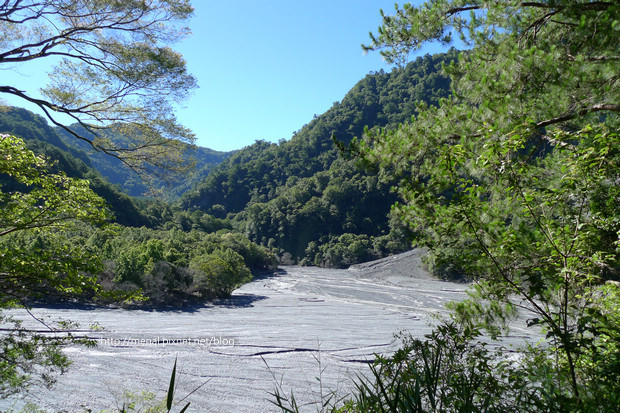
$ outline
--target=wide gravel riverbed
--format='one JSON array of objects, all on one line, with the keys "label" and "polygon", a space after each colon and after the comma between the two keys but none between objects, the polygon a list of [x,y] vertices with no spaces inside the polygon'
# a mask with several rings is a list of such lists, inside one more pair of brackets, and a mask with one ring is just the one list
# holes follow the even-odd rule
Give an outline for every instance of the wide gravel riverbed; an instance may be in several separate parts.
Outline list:
[{"label": "wide gravel riverbed", "polygon": [[[113,309],[32,309],[35,316],[50,320],[69,319],[82,325],[76,334],[89,336],[99,342],[96,348],[70,347],[66,349],[74,363],[51,390],[37,388],[7,400],[0,400],[0,411],[18,408],[27,400],[53,412],[112,411],[122,405],[124,390],[137,394],[144,391],[151,392],[164,399],[174,361],[178,360],[178,376],[177,399],[184,397],[198,387],[204,385],[185,400],[191,402],[190,412],[277,412],[269,393],[279,386],[288,395],[292,389],[297,400],[310,411],[317,411],[316,402],[330,390],[342,396],[350,389],[356,374],[367,372],[367,363],[378,353],[387,354],[400,345],[394,334],[404,330],[418,337],[429,332],[435,316],[444,312],[445,302],[464,298],[465,285],[434,280],[421,269],[418,250],[403,255],[345,270],[322,269],[311,267],[286,267],[276,274],[261,277],[235,291],[232,297],[204,307],[170,311],[152,311]],[[509,341],[517,343],[535,339],[516,323]],[[11,314],[24,318],[29,326],[40,328],[36,321],[14,309]],[[87,329],[96,324],[96,331]]]}]

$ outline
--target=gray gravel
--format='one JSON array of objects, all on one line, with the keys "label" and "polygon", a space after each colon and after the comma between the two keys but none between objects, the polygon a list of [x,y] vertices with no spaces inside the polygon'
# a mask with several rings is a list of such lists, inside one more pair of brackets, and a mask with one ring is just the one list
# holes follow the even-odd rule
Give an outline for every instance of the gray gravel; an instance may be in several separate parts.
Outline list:
[{"label": "gray gravel", "polygon": [[[51,319],[69,319],[79,322],[84,330],[96,322],[103,330],[81,332],[98,340],[98,348],[69,347],[66,351],[75,362],[69,371],[60,377],[52,391],[38,388],[14,398],[0,401],[0,411],[21,406],[26,399],[52,411],[72,412],[110,410],[121,405],[123,390],[155,392],[161,398],[165,396],[174,360],[178,359],[179,382],[176,394],[182,398],[200,385],[205,385],[188,397],[193,412],[264,412],[277,411],[269,394],[278,384],[287,395],[293,388],[297,399],[310,411],[317,411],[316,403],[329,390],[345,395],[356,375],[367,371],[367,363],[378,353],[389,353],[397,348],[399,343],[394,334],[404,330],[418,336],[428,333],[436,316],[444,312],[445,302],[463,299],[466,285],[437,281],[423,270],[420,263],[420,251],[415,250],[403,255],[353,267],[348,270],[323,269],[311,267],[286,267],[280,273],[260,278],[236,290],[231,298],[208,306],[174,311],[153,311],[110,309],[33,309],[36,316]],[[518,342],[536,339],[520,325],[515,325],[512,340]],[[25,316],[26,323],[34,327],[37,322]]]}]

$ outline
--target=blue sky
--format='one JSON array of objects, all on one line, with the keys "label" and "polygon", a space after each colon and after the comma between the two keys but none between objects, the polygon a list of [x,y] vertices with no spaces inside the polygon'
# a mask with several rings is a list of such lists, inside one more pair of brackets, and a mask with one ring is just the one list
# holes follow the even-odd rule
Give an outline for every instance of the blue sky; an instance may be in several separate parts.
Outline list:
[{"label": "blue sky", "polygon": [[[195,15],[190,24],[193,35],[173,47],[185,56],[189,70],[197,79],[200,87],[177,113],[179,121],[195,132],[199,146],[225,151],[239,149],[260,139],[276,142],[282,139],[289,139],[295,131],[342,99],[349,90],[370,71],[390,70],[377,52],[364,55],[360,45],[369,41],[368,31],[376,31],[381,22],[379,10],[391,13],[394,9],[394,0],[244,0],[230,1],[194,0]],[[30,91],[43,76],[25,70],[17,81]],[[2,84],[15,80],[16,73],[4,70]],[[15,101],[7,103],[33,109]],[[438,50],[427,49],[421,53],[432,53]]]},{"label": "blue sky", "polygon": [[249,0],[230,2],[203,0],[194,2],[195,16],[191,26],[193,35],[178,47],[186,58],[190,72],[197,76],[200,88],[186,104],[186,108],[178,112],[179,120],[195,132],[199,145],[219,150],[237,149],[261,139],[275,142],[282,138],[288,139],[316,114],[321,114],[342,98],[352,87],[370,71],[387,68],[378,53],[364,55],[360,45],[369,39],[368,32],[377,28],[381,22],[379,9],[393,10],[394,0],[277,0],[263,1]]},{"label": "blue sky", "polygon": [[220,150],[238,149],[260,139],[276,142],[280,139],[289,139],[295,131],[342,99],[349,90],[370,71],[390,70],[377,52],[364,55],[360,45],[369,41],[368,31],[375,32],[381,21],[379,10],[390,11],[394,10],[394,0],[274,0],[266,1],[246,0],[230,2],[203,0],[194,2],[195,16],[191,26],[194,35],[182,43],[179,48],[186,58],[190,72],[197,76],[200,88],[186,104],[186,108],[178,112],[179,120],[196,133],[198,145]]}]

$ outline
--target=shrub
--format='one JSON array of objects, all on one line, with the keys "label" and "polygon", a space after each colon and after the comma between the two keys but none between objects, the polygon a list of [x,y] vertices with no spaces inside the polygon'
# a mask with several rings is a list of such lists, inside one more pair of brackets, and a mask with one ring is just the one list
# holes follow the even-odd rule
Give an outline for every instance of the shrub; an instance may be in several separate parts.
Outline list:
[{"label": "shrub", "polygon": [[196,290],[204,297],[213,297],[225,295],[229,295],[235,288],[244,283],[251,281],[252,277],[250,270],[246,267],[242,256],[236,252],[230,249],[216,250],[212,253],[198,256],[192,259],[190,263],[190,267],[194,272],[193,283]]}]

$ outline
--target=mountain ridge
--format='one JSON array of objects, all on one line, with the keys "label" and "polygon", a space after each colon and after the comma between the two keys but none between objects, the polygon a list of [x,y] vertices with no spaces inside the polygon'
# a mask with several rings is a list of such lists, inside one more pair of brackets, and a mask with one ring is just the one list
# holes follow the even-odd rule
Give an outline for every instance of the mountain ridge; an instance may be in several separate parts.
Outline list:
[{"label": "mountain ridge", "polygon": [[[392,128],[415,117],[418,101],[432,106],[450,95],[450,81],[441,68],[457,58],[457,50],[446,53],[419,57],[407,65],[388,72],[372,72],[359,81],[339,102],[301,127],[289,140],[281,140],[278,144],[260,140],[237,151],[221,152],[199,147],[192,148],[198,164],[191,177],[180,177],[171,188],[159,180],[150,188],[117,159],[92,151],[88,144],[77,140],[64,130],[50,127],[42,117],[18,108],[5,108],[0,120],[0,129],[29,138],[31,146],[40,138],[69,156],[55,154],[70,171],[79,170],[78,176],[88,177],[98,185],[100,194],[122,215],[131,212],[130,216],[119,218],[122,224],[136,226],[164,225],[164,222],[153,223],[144,215],[145,207],[137,208],[134,200],[152,188],[160,191],[168,204],[190,217],[195,210],[229,222],[252,241],[275,251],[283,262],[341,267],[390,255],[410,248],[412,231],[397,220],[390,207],[399,199],[391,189],[399,184],[395,180],[381,179],[373,173],[362,168],[353,160],[342,157],[335,140],[345,145],[356,137],[363,138],[367,129]],[[124,208],[118,208],[118,202],[126,204]],[[10,111],[13,115],[12,121],[7,117]],[[39,151],[55,151],[47,147]]]},{"label": "mountain ridge", "polygon": [[295,132],[290,140],[277,144],[261,141],[240,150],[222,162],[200,183],[181,197],[180,207],[189,210],[197,209],[220,218],[228,217],[236,222],[237,227],[253,241],[277,250],[292,262],[340,267],[402,251],[410,247],[410,231],[390,215],[391,206],[399,199],[389,189],[398,182],[380,180],[374,174],[359,167],[353,159],[343,159],[333,139],[346,144],[356,137],[362,137],[366,128],[389,128],[410,120],[416,113],[418,101],[432,106],[450,95],[450,81],[441,68],[457,58],[457,50],[446,53],[420,57],[401,68],[397,68],[388,73],[382,71],[371,73],[357,83],[342,100]]}]

